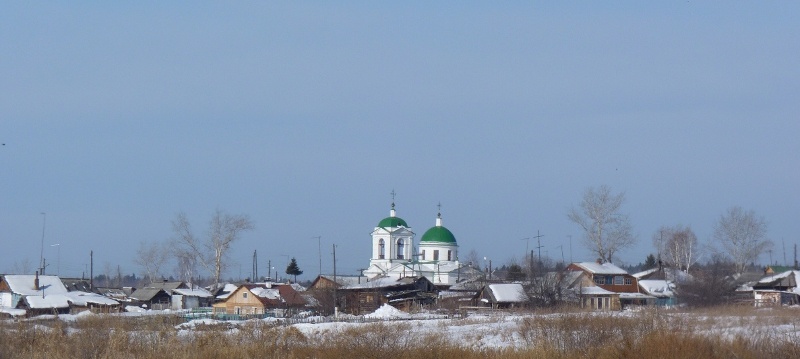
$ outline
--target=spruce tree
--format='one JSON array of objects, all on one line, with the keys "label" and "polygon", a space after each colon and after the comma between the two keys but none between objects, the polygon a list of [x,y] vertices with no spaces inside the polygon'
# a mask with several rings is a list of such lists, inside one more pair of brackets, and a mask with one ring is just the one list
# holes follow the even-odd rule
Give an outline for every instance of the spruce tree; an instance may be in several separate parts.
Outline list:
[{"label": "spruce tree", "polygon": [[299,267],[297,263],[295,258],[292,258],[290,263],[287,267],[286,270],[286,274],[295,276],[294,277],[294,281],[296,284],[297,280],[297,275],[299,275],[303,274],[303,272]]}]

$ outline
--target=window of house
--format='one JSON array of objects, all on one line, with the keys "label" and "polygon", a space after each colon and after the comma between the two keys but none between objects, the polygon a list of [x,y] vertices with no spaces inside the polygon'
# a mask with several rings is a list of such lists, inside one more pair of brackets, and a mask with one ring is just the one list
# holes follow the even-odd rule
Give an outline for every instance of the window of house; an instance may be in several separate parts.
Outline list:
[{"label": "window of house", "polygon": [[615,276],[614,279],[614,285],[622,285],[624,281],[623,280],[623,276]]},{"label": "window of house", "polygon": [[605,284],[608,285],[612,285],[613,283],[613,276],[606,276],[605,279]]},{"label": "window of house", "polygon": [[628,277],[625,277],[624,280],[624,284],[627,285],[632,285],[632,279]]},{"label": "window of house", "polygon": [[243,298],[247,298],[247,294],[249,294],[247,292],[243,292],[242,295]]},{"label": "window of house", "polygon": [[603,298],[597,298],[597,309],[603,309]]},{"label": "window of house", "polygon": [[397,244],[397,258],[400,259],[404,259],[404,244],[403,239],[398,239]]},{"label": "window of house", "polygon": [[439,260],[439,250],[434,250],[433,253],[433,260]]},{"label": "window of house", "polygon": [[379,259],[384,259],[385,257],[385,243],[383,239],[380,239],[379,242]]},{"label": "window of house", "polygon": [[601,285],[605,284],[605,277],[603,276],[595,275],[594,278],[594,282],[599,285]]}]

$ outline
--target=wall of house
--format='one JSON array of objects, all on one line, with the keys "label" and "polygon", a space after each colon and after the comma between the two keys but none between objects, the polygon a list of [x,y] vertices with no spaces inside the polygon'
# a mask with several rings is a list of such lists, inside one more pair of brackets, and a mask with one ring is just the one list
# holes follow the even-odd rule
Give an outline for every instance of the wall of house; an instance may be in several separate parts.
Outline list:
[{"label": "wall of house", "polygon": [[244,287],[241,287],[232,293],[225,302],[214,304],[214,312],[218,313],[223,311],[227,314],[263,314],[265,310],[264,305],[258,297]]}]

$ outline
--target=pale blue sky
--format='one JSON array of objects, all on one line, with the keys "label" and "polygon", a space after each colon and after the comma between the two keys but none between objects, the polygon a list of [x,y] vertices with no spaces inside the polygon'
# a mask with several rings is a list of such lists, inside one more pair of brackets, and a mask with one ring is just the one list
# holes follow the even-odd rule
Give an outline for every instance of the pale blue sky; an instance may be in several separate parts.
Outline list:
[{"label": "pale blue sky", "polygon": [[45,252],[53,274],[59,242],[61,275],[80,275],[94,249],[96,266],[119,264],[124,273],[141,272],[131,260],[141,241],[168,240],[174,215],[184,210],[197,227],[203,227],[216,208],[249,215],[257,227],[233,247],[231,277],[250,273],[252,250],[258,250],[263,275],[269,258],[283,271],[287,255],[296,257],[309,279],[318,273],[317,235],[322,236],[324,272],[331,272],[330,245],[336,242],[339,273],[354,274],[369,263],[371,230],[388,212],[394,188],[398,212],[420,237],[434,222],[439,201],[445,224],[457,237],[463,255],[473,249],[499,264],[523,255],[526,238],[541,230],[543,251],[559,260],[561,244],[568,261],[568,234],[575,260],[595,259],[579,244],[580,230],[566,219],[567,210],[578,203],[584,188],[606,184],[627,194],[626,212],[630,215],[640,243],[620,253],[620,263],[639,263],[653,250],[650,238],[660,225],[690,224],[702,241],[710,240],[715,220],[731,205],[753,210],[769,222],[769,237],[777,243],[772,260],[783,260],[782,239],[791,261],[793,244],[800,242],[800,143],[800,65],[800,26],[796,19],[800,5],[793,2],[721,3],[631,1],[627,2],[480,3],[460,2],[347,3],[193,2],[3,4],[0,8],[0,137],[0,224],[0,273],[26,257],[35,266],[39,260],[43,213],[47,213]]}]

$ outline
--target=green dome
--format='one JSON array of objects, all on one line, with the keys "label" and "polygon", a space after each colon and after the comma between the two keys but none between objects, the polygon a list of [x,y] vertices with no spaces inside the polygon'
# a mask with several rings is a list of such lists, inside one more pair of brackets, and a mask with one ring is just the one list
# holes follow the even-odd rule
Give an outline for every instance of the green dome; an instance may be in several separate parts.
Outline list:
[{"label": "green dome", "polygon": [[401,218],[397,217],[388,217],[386,218],[385,218],[379,222],[378,227],[386,228],[393,227],[400,227],[400,226],[408,228],[408,226],[406,222]]},{"label": "green dome", "polygon": [[420,243],[428,243],[432,242],[447,243],[451,243],[455,245],[456,241],[455,237],[450,230],[442,226],[435,226],[426,231],[421,238]]}]

